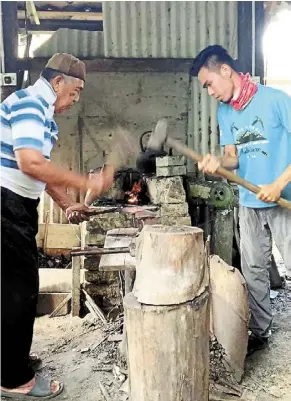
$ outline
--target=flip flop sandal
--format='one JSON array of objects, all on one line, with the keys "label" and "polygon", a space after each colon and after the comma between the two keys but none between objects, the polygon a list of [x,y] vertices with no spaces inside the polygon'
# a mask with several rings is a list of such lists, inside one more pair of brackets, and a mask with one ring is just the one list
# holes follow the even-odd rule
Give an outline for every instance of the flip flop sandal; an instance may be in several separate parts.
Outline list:
[{"label": "flip flop sandal", "polygon": [[63,391],[64,387],[63,383],[59,383],[59,390],[53,393],[50,388],[52,380],[50,379],[45,379],[42,377],[37,375],[35,385],[32,389],[28,394],[24,394],[13,392],[1,391],[1,398],[4,397],[12,399],[16,399],[17,401],[34,400],[45,400],[53,398],[59,395]]},{"label": "flip flop sandal", "polygon": [[36,353],[31,353],[29,356],[29,360],[31,367],[32,368],[34,372],[36,372],[42,369],[42,361]]}]

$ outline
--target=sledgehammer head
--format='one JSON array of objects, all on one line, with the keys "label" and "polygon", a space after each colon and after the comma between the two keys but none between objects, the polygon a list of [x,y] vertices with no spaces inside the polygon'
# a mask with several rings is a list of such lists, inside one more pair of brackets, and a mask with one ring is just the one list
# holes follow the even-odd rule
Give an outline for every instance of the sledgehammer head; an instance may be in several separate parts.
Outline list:
[{"label": "sledgehammer head", "polygon": [[166,142],[167,138],[167,120],[164,118],[160,118],[162,119],[159,119],[154,130],[151,135],[148,142],[147,148],[149,149],[156,150],[160,150]]}]

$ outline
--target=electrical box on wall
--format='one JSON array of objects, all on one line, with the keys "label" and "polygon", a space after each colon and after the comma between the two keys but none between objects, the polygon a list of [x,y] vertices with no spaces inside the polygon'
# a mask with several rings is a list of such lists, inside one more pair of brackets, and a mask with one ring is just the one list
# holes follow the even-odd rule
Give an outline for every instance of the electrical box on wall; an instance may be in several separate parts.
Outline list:
[{"label": "electrical box on wall", "polygon": [[0,82],[1,86],[16,86],[17,84],[17,74],[15,73],[1,73],[0,75],[1,79]]}]

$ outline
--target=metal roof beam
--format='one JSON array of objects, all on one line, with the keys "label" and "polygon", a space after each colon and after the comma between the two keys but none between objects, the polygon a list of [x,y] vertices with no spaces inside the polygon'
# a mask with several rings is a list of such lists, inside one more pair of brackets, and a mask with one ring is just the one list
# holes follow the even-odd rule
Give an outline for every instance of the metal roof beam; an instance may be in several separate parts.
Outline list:
[{"label": "metal roof beam", "polygon": [[[82,12],[60,11],[37,11],[37,15],[40,21],[41,20],[60,20],[83,21],[102,21],[103,19],[103,13],[101,12]],[[21,10],[19,10],[17,14],[18,15],[18,19],[22,20],[25,19],[25,11]]]},{"label": "metal roof beam", "polygon": [[[80,30],[95,31],[103,31],[103,21],[83,21],[61,20],[42,20],[40,25],[31,24],[30,21],[27,21],[27,29],[29,32],[46,31],[55,31],[61,28],[76,29]],[[25,28],[25,20],[20,19],[18,22],[19,28]]]}]

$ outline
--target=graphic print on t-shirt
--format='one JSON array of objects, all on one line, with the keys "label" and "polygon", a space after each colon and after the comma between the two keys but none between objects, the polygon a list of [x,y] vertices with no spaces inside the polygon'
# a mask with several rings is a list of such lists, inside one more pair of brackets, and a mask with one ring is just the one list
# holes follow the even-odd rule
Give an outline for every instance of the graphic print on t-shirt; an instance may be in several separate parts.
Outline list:
[{"label": "graphic print on t-shirt", "polygon": [[270,143],[263,135],[264,131],[264,126],[262,120],[258,117],[256,117],[251,125],[240,128],[236,127],[234,122],[231,127],[231,131],[235,139],[235,144],[238,149],[240,154],[244,154],[247,155],[247,158],[256,158],[256,153],[261,152],[264,156],[268,156],[268,153],[263,150],[259,145]]}]

